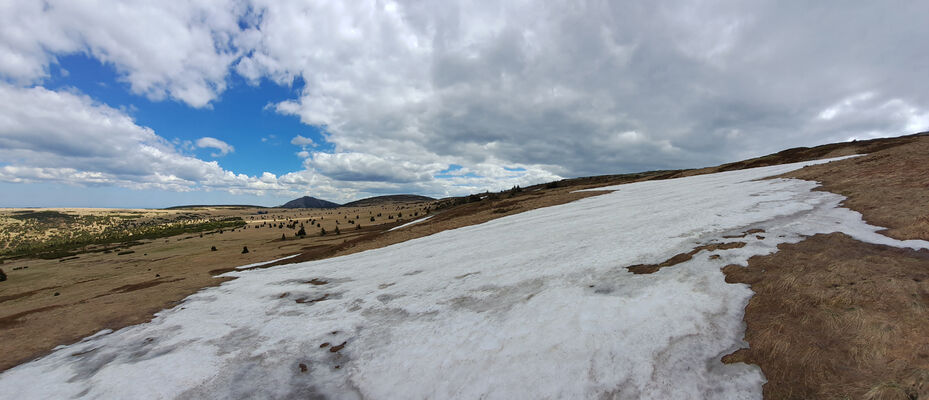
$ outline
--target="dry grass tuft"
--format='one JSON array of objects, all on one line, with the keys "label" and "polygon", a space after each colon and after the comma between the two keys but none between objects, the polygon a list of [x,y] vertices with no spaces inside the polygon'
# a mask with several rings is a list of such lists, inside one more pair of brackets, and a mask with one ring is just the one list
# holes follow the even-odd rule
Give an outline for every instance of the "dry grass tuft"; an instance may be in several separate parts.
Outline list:
[{"label": "dry grass tuft", "polygon": [[889,383],[882,383],[872,388],[864,394],[863,400],[912,400],[915,398],[906,390],[908,389],[898,384],[887,382]]}]

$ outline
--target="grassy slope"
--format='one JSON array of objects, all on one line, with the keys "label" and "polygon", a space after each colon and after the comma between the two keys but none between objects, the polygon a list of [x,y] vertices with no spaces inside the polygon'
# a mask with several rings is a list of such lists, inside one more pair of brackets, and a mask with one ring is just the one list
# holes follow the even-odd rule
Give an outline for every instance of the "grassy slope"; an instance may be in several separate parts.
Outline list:
[{"label": "grassy slope", "polygon": [[[443,199],[437,202],[441,211],[428,221],[389,233],[382,233],[398,223],[372,227],[367,226],[348,240],[330,240],[303,247],[301,256],[294,259],[280,262],[279,264],[343,255],[367,249],[380,247],[431,234],[444,230],[484,222],[503,216],[541,207],[559,204],[598,194],[594,192],[572,193],[573,190],[609,185],[655,179],[666,179],[697,174],[723,171],[853,154],[874,153],[870,156],[854,159],[855,164],[849,164],[837,170],[827,168],[823,170],[811,167],[798,172],[806,175],[796,176],[806,179],[814,179],[826,183],[826,189],[850,196],[847,206],[865,214],[865,218],[871,222],[901,230],[901,235],[908,235],[923,230],[928,219],[924,220],[911,210],[925,210],[926,199],[928,185],[908,184],[907,178],[901,178],[898,173],[901,169],[916,176],[929,176],[925,162],[917,162],[926,158],[916,158],[916,162],[901,165],[897,164],[901,149],[911,149],[916,144],[929,142],[929,136],[923,135],[836,144],[809,148],[792,149],[771,155],[715,167],[690,170],[666,171],[656,171],[641,173],[578,178],[529,187],[518,190],[487,194],[483,196],[469,196],[458,198]],[[847,386],[856,390],[852,392],[837,391],[831,382],[845,382],[835,376],[825,375],[819,370],[805,370],[801,368],[807,365],[823,365],[818,369],[827,370],[852,371],[842,376],[856,380],[867,364],[844,364],[840,362],[836,365],[835,360],[842,360],[843,353],[829,353],[809,347],[803,347],[800,342],[790,342],[786,345],[789,350],[786,364],[779,364],[758,354],[782,354],[777,351],[765,353],[762,349],[766,344],[757,340],[754,332],[766,332],[765,327],[756,324],[760,321],[773,315],[771,310],[792,310],[790,314],[774,320],[790,321],[787,317],[807,314],[812,310],[816,312],[833,312],[827,309],[817,309],[825,303],[832,304],[836,302],[823,297],[824,291],[797,290],[798,286],[788,284],[800,280],[815,282],[824,281],[822,277],[811,275],[792,275],[786,272],[782,278],[772,278],[774,274],[766,274],[764,279],[770,279],[771,286],[778,289],[769,293],[757,287],[758,294],[752,301],[766,301],[772,299],[779,299],[786,302],[793,302],[791,306],[769,306],[755,307],[751,303],[747,309],[748,337],[753,350],[760,349],[757,354],[739,353],[729,358],[729,361],[743,360],[758,363],[770,377],[785,376],[785,380],[772,379],[765,387],[765,393],[774,398],[793,398],[818,394],[827,397],[843,398],[844,393],[858,394],[877,391],[887,391],[897,387],[919,385],[919,371],[923,367],[894,369],[888,371],[906,371],[904,375],[886,375],[872,374],[865,383]],[[153,311],[166,307],[200,287],[217,284],[220,280],[210,279],[198,279],[193,275],[187,275],[186,280],[173,281],[170,273],[162,272],[162,276],[158,281],[160,286],[141,288],[127,297],[116,295],[105,297],[113,310],[118,310],[124,316],[115,321],[104,316],[89,321],[80,330],[61,336],[44,338],[43,324],[39,324],[29,329],[31,318],[48,319],[50,324],[56,319],[54,314],[71,315],[78,313],[96,313],[99,307],[85,307],[79,302],[52,309],[40,307],[26,311],[33,313],[26,319],[15,319],[20,325],[15,337],[21,342],[25,337],[36,338],[30,349],[32,355],[40,354],[55,346],[78,338],[86,332],[93,332],[103,327],[117,328],[147,320]],[[893,262],[898,263],[905,269],[911,269],[910,265],[924,265],[917,261],[908,261],[913,255],[901,255],[881,250],[874,254],[872,259],[862,256],[866,260],[873,260],[863,268],[859,268],[854,271],[879,270],[875,265]],[[808,261],[819,257],[825,260],[840,259],[825,251],[828,249],[811,242],[811,248],[787,247],[773,256],[794,257]],[[910,349],[901,344],[913,342],[910,336],[893,334],[889,334],[890,341],[877,342],[880,346],[858,350],[864,352],[873,352],[877,354],[889,354],[887,348],[894,349],[892,354],[898,354],[901,349]],[[886,175],[875,174],[859,177],[855,177],[855,171],[866,167],[869,162],[880,166],[888,174],[892,174],[891,179]],[[922,286],[918,285],[914,287],[900,285],[904,298],[918,299],[920,289],[929,292],[925,285],[926,280],[922,280]],[[880,314],[888,307],[905,309],[893,304],[883,304],[879,298],[870,302],[875,308],[876,318],[891,319],[892,315]],[[789,375],[783,375],[786,371],[795,369],[805,371],[803,375],[811,378],[804,380],[798,380],[806,386],[791,386]],[[206,254],[201,262],[187,262],[177,266],[179,273],[187,273],[191,266],[206,265],[212,255]],[[812,262],[808,265],[816,267],[803,269],[785,268],[784,271],[801,274],[819,270],[823,262]],[[813,339],[817,335],[827,335],[835,332],[812,329],[803,333]],[[902,215],[904,218],[881,220],[875,210],[880,210],[886,216]],[[819,364],[807,362],[813,356],[822,356],[827,362]],[[0,370],[13,366],[13,357],[0,364]],[[918,348],[911,353],[919,360],[925,352]],[[819,303],[803,300],[803,296],[814,295]],[[784,349],[785,343],[771,342],[775,349]],[[746,273],[753,271],[752,267],[764,261],[753,260]],[[734,271],[730,268],[731,280],[735,282],[743,278],[733,275]],[[881,257],[901,258],[896,261],[882,261]],[[850,171],[848,176],[838,176],[836,171]],[[14,359],[20,361],[28,357],[24,352]],[[837,327],[844,330],[848,328],[846,323],[837,323]],[[880,204],[896,204],[898,208],[890,209]],[[837,243],[831,244],[841,249],[847,242]],[[871,161],[877,157],[885,157],[885,162]],[[143,267],[149,264],[134,264],[133,268],[138,269]],[[18,347],[18,342],[10,344],[9,350]],[[823,346],[821,342],[809,340],[817,346]],[[916,225],[906,225],[910,220],[917,221]],[[876,191],[882,192],[881,196],[873,197]],[[42,314],[50,314],[51,318],[43,318]],[[919,152],[926,154],[925,150],[916,150],[917,156]],[[857,199],[869,198],[859,203]],[[860,342],[843,341],[844,344]],[[887,277],[878,276],[874,279],[883,279]],[[852,246],[860,247],[861,243],[856,243]],[[913,201],[899,202],[908,198]],[[153,296],[160,296],[155,302]],[[796,307],[806,307],[797,311]],[[865,306],[855,308],[864,310]],[[181,283],[188,285],[180,288]],[[835,182],[844,182],[844,186]],[[849,251],[849,255],[858,254]],[[882,287],[882,290],[894,285]],[[817,325],[824,325],[817,320]],[[797,246],[808,244],[804,242]],[[161,261],[163,266],[167,261]],[[827,164],[832,166],[841,164]]]}]

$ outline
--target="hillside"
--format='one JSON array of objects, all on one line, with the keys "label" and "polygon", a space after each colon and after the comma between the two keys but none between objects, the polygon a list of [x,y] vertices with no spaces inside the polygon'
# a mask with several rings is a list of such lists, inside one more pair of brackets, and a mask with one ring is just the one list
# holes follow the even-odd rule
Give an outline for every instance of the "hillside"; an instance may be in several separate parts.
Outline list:
[{"label": "hillside", "polygon": [[[865,398],[929,398],[929,366],[923,328],[929,306],[929,173],[929,134],[785,150],[772,155],[710,168],[580,178],[458,199],[420,223],[403,226],[408,220],[357,229],[357,236],[317,236],[267,244],[302,246],[297,256],[215,278],[204,273],[214,254],[204,249],[199,268],[205,286],[236,278],[160,313],[154,321],[67,346],[43,358],[0,374],[0,384],[23,396],[62,393],[132,398],[124,384],[127,375],[155,372],[173,384],[136,390],[181,390],[179,381],[192,383],[183,394],[210,393],[218,397],[289,397],[313,392],[339,398],[340,388],[352,387],[372,397],[539,397],[558,392],[565,397],[590,398],[620,394],[641,398]],[[39,329],[26,330],[34,320],[49,314],[49,328],[80,303],[65,303],[74,285],[56,281],[35,285],[37,292],[0,291],[0,302],[9,309],[0,314],[0,325],[9,328],[2,351],[48,334]],[[100,299],[111,299],[131,287],[133,300],[155,296],[194,278],[154,269],[155,281],[127,281]],[[216,368],[208,371],[175,361],[192,353]],[[249,366],[230,348],[249,349]],[[855,154],[867,155],[825,162],[806,161]],[[164,298],[164,307],[173,307],[186,297]],[[95,276],[74,269],[78,284]],[[90,368],[101,373],[89,377],[69,374]],[[280,228],[261,227],[271,237],[280,238]],[[123,326],[88,326],[86,332]],[[15,270],[14,279],[37,270]],[[228,384],[232,376],[246,377],[238,384]],[[141,309],[139,320],[157,310]],[[44,341],[46,348],[69,343]],[[241,246],[220,245],[237,253]],[[277,388],[261,382],[286,382]]]},{"label": "hillside", "polygon": [[296,208],[336,208],[341,206],[336,203],[308,196],[306,196],[289,201],[278,208],[287,208],[291,209]]},{"label": "hillside", "polygon": [[359,207],[376,206],[391,203],[415,203],[432,201],[436,199],[430,197],[410,194],[401,194],[397,195],[388,195],[372,197],[353,201],[342,205],[342,207]]},{"label": "hillside", "polygon": [[163,210],[185,210],[190,209],[213,208],[243,209],[252,208],[267,208],[263,206],[251,205],[239,205],[235,204],[223,205],[218,204],[216,205],[185,205],[175,206],[163,208]]}]

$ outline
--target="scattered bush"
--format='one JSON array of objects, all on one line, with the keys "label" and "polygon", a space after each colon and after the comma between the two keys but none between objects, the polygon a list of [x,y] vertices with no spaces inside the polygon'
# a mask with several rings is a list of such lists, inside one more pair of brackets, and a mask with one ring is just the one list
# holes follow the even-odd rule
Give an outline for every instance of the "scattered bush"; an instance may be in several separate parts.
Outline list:
[{"label": "scattered bush", "polygon": [[216,246],[211,246],[211,251],[217,251],[217,250]]},{"label": "scattered bush", "polygon": [[243,246],[242,254],[250,253],[249,252],[249,251],[247,247],[248,246]]}]

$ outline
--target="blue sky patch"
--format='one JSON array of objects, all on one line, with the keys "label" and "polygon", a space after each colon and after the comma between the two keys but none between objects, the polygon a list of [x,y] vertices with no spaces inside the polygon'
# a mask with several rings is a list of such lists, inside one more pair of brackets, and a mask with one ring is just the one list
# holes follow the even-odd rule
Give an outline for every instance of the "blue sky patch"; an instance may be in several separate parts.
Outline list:
[{"label": "blue sky patch", "polygon": [[302,79],[297,78],[291,87],[282,86],[263,78],[258,85],[251,85],[235,73],[227,77],[227,89],[208,107],[197,109],[170,99],[153,101],[142,95],[132,94],[128,83],[122,82],[118,73],[112,65],[104,64],[83,54],[58,57],[59,63],[51,68],[51,77],[44,83],[46,88],[54,90],[74,88],[97,101],[122,110],[134,118],[136,124],[153,129],[156,134],[178,145],[186,141],[194,142],[201,137],[213,137],[234,146],[234,152],[220,157],[211,157],[217,150],[209,148],[178,148],[206,161],[215,160],[225,169],[254,176],[269,172],[279,175],[303,169],[301,158],[295,154],[303,149],[290,143],[291,138],[299,135],[312,139],[316,145],[311,151],[333,152],[334,146],[328,142],[320,129],[300,123],[299,117],[279,114],[267,105],[298,97],[303,85]]}]

